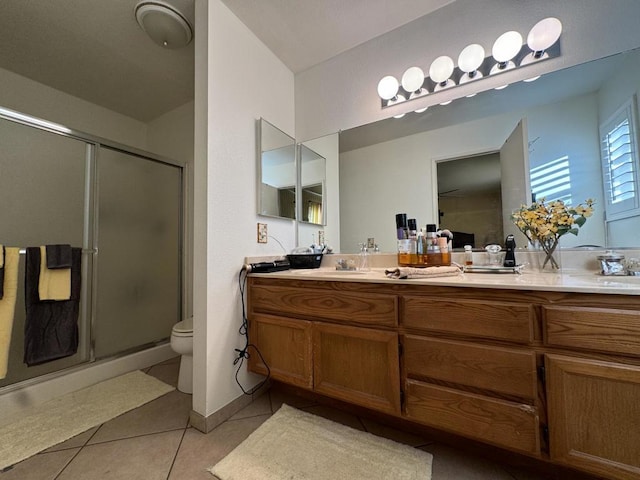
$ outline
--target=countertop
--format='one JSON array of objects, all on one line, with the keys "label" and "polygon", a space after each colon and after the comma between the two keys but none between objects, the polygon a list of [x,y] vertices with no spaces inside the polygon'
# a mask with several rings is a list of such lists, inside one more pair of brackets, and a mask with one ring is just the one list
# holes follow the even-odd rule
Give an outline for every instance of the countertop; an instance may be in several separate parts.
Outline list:
[{"label": "countertop", "polygon": [[250,276],[270,278],[305,280],[359,282],[426,285],[460,287],[490,288],[588,293],[609,294],[640,295],[640,277],[628,276],[604,276],[591,271],[578,270],[559,273],[544,273],[524,270],[521,274],[507,273],[464,273],[454,276],[427,278],[401,279],[386,278],[384,268],[372,268],[369,272],[353,271],[338,271],[334,268],[322,267],[317,269],[301,269],[267,273],[255,273]]}]

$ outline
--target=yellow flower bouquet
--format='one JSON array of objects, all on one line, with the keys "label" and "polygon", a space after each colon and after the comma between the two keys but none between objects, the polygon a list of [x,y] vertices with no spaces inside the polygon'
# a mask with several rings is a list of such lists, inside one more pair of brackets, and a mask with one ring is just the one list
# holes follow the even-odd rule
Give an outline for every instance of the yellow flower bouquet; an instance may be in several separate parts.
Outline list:
[{"label": "yellow flower bouquet", "polygon": [[532,244],[539,243],[546,255],[542,268],[548,265],[555,270],[559,268],[559,264],[554,257],[554,253],[558,245],[560,237],[568,233],[578,235],[579,229],[593,213],[595,201],[590,199],[574,207],[568,206],[560,199],[546,203],[544,197],[528,206],[524,205],[518,210],[513,212],[511,219]]}]

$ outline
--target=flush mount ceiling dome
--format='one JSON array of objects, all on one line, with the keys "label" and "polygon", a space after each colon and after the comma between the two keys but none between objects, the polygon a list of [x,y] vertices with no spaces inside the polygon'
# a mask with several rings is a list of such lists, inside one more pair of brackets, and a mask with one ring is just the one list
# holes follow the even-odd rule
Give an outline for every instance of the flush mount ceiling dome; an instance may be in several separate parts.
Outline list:
[{"label": "flush mount ceiling dome", "polygon": [[134,10],[136,19],[140,26],[155,43],[165,48],[173,49],[185,47],[191,42],[193,35],[192,27],[184,16],[172,6],[156,1],[142,1],[136,5]]}]

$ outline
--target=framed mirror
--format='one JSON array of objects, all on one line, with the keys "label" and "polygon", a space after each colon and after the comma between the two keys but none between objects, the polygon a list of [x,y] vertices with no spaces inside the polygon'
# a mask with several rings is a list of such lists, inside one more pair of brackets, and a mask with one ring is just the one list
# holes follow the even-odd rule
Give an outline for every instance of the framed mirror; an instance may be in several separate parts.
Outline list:
[{"label": "framed mirror", "polygon": [[257,214],[265,216],[296,220],[297,176],[296,161],[296,140],[267,121],[261,118],[258,122],[257,183]]},{"label": "framed mirror", "polygon": [[326,225],[325,212],[326,214],[326,204],[325,200],[326,194],[326,159],[321,155],[304,143],[299,144],[300,185],[301,195],[299,221],[317,225]]}]

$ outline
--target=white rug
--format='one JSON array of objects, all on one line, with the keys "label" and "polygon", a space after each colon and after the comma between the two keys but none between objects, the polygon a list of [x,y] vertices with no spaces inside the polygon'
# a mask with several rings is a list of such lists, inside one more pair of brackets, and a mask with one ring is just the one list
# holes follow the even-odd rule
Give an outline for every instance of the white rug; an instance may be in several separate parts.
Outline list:
[{"label": "white rug", "polygon": [[159,397],[173,390],[173,387],[140,371],[134,371],[49,401],[32,409],[28,414],[5,426],[0,429],[0,470],[17,463],[35,454]]},{"label": "white rug", "polygon": [[330,479],[367,480],[430,480],[431,474],[432,454],[360,431],[284,405],[228,455],[208,471],[222,480],[324,480]]}]

